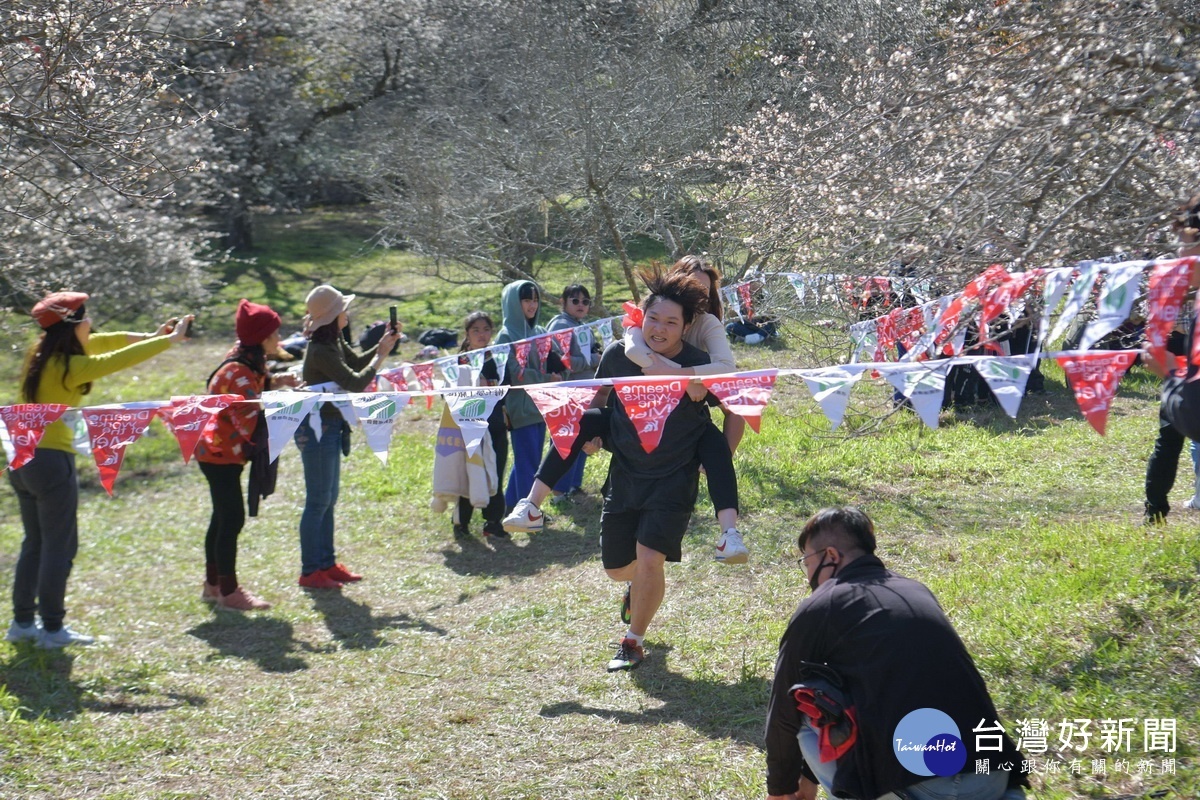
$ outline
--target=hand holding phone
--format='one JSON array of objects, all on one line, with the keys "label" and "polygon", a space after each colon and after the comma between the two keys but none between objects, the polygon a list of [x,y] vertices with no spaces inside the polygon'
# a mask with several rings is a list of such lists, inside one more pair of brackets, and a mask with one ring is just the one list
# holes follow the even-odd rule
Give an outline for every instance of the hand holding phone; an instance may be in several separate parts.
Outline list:
[{"label": "hand holding phone", "polygon": [[389,306],[390,328],[394,333],[399,333],[399,327],[397,309],[395,305]]}]

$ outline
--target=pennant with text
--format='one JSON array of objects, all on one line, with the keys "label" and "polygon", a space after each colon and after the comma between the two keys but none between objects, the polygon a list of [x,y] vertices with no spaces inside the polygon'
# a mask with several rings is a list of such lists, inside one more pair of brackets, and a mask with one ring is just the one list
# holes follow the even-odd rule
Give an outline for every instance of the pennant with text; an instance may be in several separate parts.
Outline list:
[{"label": "pennant with text", "polygon": [[460,427],[468,456],[474,455],[482,445],[483,437],[488,434],[488,419],[497,404],[508,391],[506,386],[463,389],[448,391],[443,394],[451,415]]},{"label": "pennant with text", "polygon": [[1195,259],[1189,258],[1161,262],[1153,268],[1148,279],[1147,304],[1147,316],[1144,330],[1149,356],[1170,368],[1172,361],[1166,348],[1169,337],[1176,325],[1188,287],[1191,268]]},{"label": "pennant with text", "polygon": [[1082,309],[1089,297],[1101,269],[1101,263],[1096,261],[1080,262],[1076,267],[1078,273],[1068,289],[1063,309],[1047,341],[1054,341],[1059,338]]},{"label": "pennant with text", "polygon": [[764,370],[742,373],[734,377],[715,377],[702,379],[703,385],[720,400],[725,409],[743,418],[756,433],[760,433],[761,419],[762,415],[771,398],[778,371],[777,369]]},{"label": "pennant with text", "polygon": [[446,385],[451,386],[455,386],[459,385],[459,365],[457,356],[451,356],[437,359],[433,362],[441,371]]},{"label": "pennant with text", "polygon": [[879,372],[906,398],[911,402],[913,409],[921,420],[930,428],[937,428],[943,400],[946,376],[953,363],[948,360],[938,360],[913,364],[883,365],[878,367]]},{"label": "pennant with text", "polygon": [[1082,413],[1090,424],[1099,434],[1104,435],[1109,410],[1119,380],[1136,359],[1138,353],[1134,351],[1079,351],[1057,355],[1056,359],[1066,374]]},{"label": "pennant with text", "polygon": [[1012,418],[1016,418],[1022,401],[1029,376],[1038,359],[1036,354],[1001,357],[979,357],[974,360],[974,368],[987,385],[1005,412]]},{"label": "pennant with text", "polygon": [[1143,273],[1150,262],[1125,262],[1109,268],[1097,302],[1096,315],[1087,325],[1076,349],[1088,350],[1104,336],[1117,328],[1128,318],[1135,299],[1139,292],[1139,284]]},{"label": "pennant with text", "polygon": [[232,394],[209,395],[172,396],[171,403],[158,409],[157,414],[167,428],[176,438],[185,464],[189,463],[204,429],[217,414],[232,403],[243,400],[242,395]]},{"label": "pennant with text", "polygon": [[410,403],[410,395],[406,392],[379,392],[354,394],[351,399],[359,424],[362,427],[367,445],[382,463],[386,465],[393,428],[401,409]]},{"label": "pennant with text", "polygon": [[833,429],[838,428],[843,420],[851,390],[868,367],[864,365],[846,365],[830,367],[814,371],[806,371],[802,376],[808,388],[826,416],[830,421]]},{"label": "pennant with text", "polygon": [[0,416],[3,420],[13,451],[8,462],[8,469],[15,470],[23,466],[34,457],[37,446],[43,437],[45,428],[60,418],[71,407],[63,404],[20,404],[0,407]]},{"label": "pennant with text", "polygon": [[644,450],[649,454],[659,445],[667,418],[677,406],[687,390],[688,380],[676,378],[665,378],[649,381],[640,381],[613,379],[613,387],[638,435]]},{"label": "pennant with text", "polygon": [[546,362],[553,344],[553,336],[548,334],[537,337],[533,340],[536,346],[536,350],[538,358],[538,366],[544,372],[547,368]]},{"label": "pennant with text", "polygon": [[303,420],[307,418],[320,401],[319,395],[302,392],[267,391],[261,397],[268,429],[270,461],[276,460],[282,452],[287,442],[292,436]]},{"label": "pennant with text", "polygon": [[594,337],[591,327],[586,325],[575,328],[574,334],[585,363],[590,366],[593,362],[593,357],[592,350],[594,342]]},{"label": "pennant with text", "polygon": [[565,459],[569,456],[572,445],[579,433],[579,425],[581,416],[590,406],[600,387],[527,387],[526,392],[544,418],[554,446],[560,455]]},{"label": "pennant with text", "polygon": [[592,326],[595,332],[599,335],[603,348],[607,348],[615,339],[611,319],[607,319],[597,322]]},{"label": "pennant with text", "polygon": [[518,381],[522,378],[524,372],[527,365],[531,348],[531,341],[523,340],[514,344],[515,357],[518,365]]},{"label": "pennant with text", "polygon": [[560,350],[560,357],[564,365],[569,369],[571,368],[571,360],[570,356],[573,337],[573,329],[566,329],[550,334]]},{"label": "pennant with text", "polygon": [[99,470],[101,483],[111,496],[114,483],[122,463],[126,448],[141,437],[156,414],[157,403],[154,407],[130,407],[122,405],[87,407],[83,411],[83,417],[88,429],[94,459]]},{"label": "pennant with text", "polygon": [[737,287],[742,313],[743,312],[747,320],[753,320],[755,312],[753,307],[751,287],[751,283],[740,283]]}]

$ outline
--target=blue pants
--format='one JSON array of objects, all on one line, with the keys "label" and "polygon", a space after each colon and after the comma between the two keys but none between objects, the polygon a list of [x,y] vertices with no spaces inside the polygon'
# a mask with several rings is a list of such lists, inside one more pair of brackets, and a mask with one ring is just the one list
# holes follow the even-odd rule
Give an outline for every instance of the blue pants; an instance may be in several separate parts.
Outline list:
[{"label": "blue pants", "polygon": [[545,423],[540,423],[510,430],[513,464],[505,491],[505,500],[507,509],[512,509],[519,500],[525,498],[531,490],[535,474],[540,464],[546,430]]},{"label": "blue pants", "polygon": [[332,567],[336,561],[334,542],[334,511],[339,491],[343,419],[322,419],[321,439],[317,440],[308,418],[295,430],[294,441],[300,450],[304,473],[306,497],[299,525],[302,575]]},{"label": "blue pants", "polygon": [[581,487],[587,458],[586,454],[580,453],[578,457],[564,476],[552,487],[555,492],[566,493]]},{"label": "blue pants", "polygon": [[[988,774],[960,773],[956,775],[930,778],[908,786],[903,789],[881,795],[877,800],[1024,800],[1024,790],[1018,787],[1011,790],[1007,788],[1009,773],[1004,771],[996,771]],[[806,763],[816,776],[828,796],[833,797],[832,787],[837,771],[837,760],[821,763],[819,756],[819,734],[817,728],[810,723],[802,724],[797,735],[798,742]]]}]

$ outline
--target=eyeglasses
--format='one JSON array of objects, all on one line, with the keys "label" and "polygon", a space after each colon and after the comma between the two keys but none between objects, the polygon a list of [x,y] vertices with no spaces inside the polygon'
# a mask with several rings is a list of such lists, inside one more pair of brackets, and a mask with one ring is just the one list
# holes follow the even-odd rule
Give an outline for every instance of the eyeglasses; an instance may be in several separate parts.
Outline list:
[{"label": "eyeglasses", "polygon": [[798,565],[803,568],[807,559],[823,554],[825,550],[820,550],[805,555],[801,555],[797,560]]},{"label": "eyeglasses", "polygon": [[592,301],[587,298],[571,298],[570,302],[574,304],[579,305],[590,306]]}]

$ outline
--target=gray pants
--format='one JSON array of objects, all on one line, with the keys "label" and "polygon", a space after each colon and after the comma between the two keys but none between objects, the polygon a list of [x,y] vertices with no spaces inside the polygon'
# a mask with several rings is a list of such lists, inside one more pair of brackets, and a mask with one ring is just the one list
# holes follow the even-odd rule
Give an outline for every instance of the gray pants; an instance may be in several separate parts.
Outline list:
[{"label": "gray pants", "polygon": [[75,454],[47,448],[38,448],[33,459],[16,471],[9,471],[10,480],[17,494],[24,531],[24,537],[16,567],[13,588],[14,621],[23,624],[33,622],[36,613],[40,613],[44,628],[51,632],[63,627],[66,586],[78,547],[77,513],[79,493]]}]

